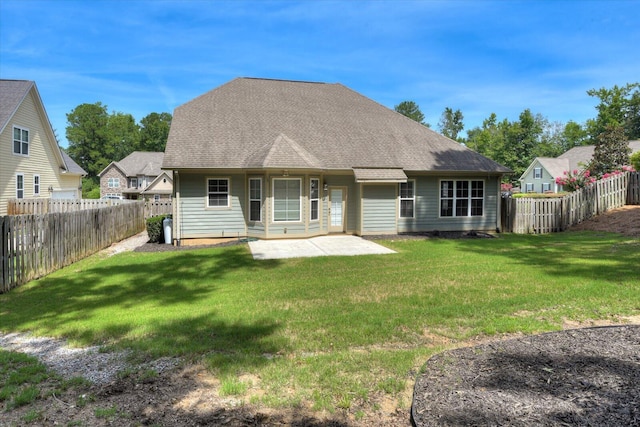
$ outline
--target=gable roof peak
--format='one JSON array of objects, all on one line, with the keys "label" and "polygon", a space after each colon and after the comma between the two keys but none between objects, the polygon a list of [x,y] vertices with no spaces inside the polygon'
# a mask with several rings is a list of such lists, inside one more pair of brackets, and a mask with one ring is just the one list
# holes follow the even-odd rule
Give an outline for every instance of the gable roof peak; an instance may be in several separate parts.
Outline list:
[{"label": "gable roof peak", "polygon": [[314,168],[312,169],[322,168],[322,162],[315,156],[304,148],[294,140],[282,133],[280,133],[274,140],[266,144],[249,157],[246,163],[245,167],[278,168]]}]

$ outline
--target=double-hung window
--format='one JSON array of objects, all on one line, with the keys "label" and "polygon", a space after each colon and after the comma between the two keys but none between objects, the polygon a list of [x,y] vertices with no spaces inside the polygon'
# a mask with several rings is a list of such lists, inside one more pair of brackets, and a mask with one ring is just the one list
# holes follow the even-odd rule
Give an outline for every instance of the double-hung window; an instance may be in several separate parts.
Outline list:
[{"label": "double-hung window", "polygon": [[525,188],[525,192],[529,193],[534,191],[534,184],[532,183],[526,183]]},{"label": "double-hung window", "polygon": [[541,179],[542,177],[542,168],[538,167],[537,167],[535,168],[534,169],[534,179]]},{"label": "double-hung window", "polygon": [[34,175],[34,179],[33,183],[34,187],[33,188],[34,196],[39,196],[40,194],[40,175],[36,175],[38,174]]},{"label": "double-hung window", "polygon": [[14,126],[13,129],[13,153],[16,154],[27,156],[29,155],[29,131],[30,130]]},{"label": "double-hung window", "polygon": [[273,180],[273,220],[276,222],[299,222],[301,219],[301,204],[300,200],[301,194],[301,180],[297,178],[277,178]]},{"label": "double-hung window", "polygon": [[253,221],[258,222],[262,221],[262,178],[249,178],[249,221]]},{"label": "double-hung window", "polygon": [[399,183],[400,197],[400,213],[399,211],[400,218],[413,218],[415,210],[415,181],[409,180],[405,183]]},{"label": "double-hung window", "polygon": [[207,181],[207,207],[229,207],[229,178],[208,178]]},{"label": "double-hung window", "polygon": [[120,179],[118,178],[108,178],[108,188],[119,188],[120,184]]},{"label": "double-hung window", "polygon": [[549,191],[551,190],[551,186],[550,183],[543,183],[542,186],[542,191],[545,192]]},{"label": "double-hung window", "polygon": [[440,182],[440,215],[444,217],[470,217],[483,215],[484,197],[484,181],[480,180],[444,180]]},{"label": "double-hung window", "polygon": [[130,188],[138,188],[138,179],[136,178],[131,178],[130,181]]},{"label": "double-hung window", "polygon": [[309,196],[310,204],[310,220],[315,221],[319,219],[319,179],[313,177],[310,181],[310,198]]},{"label": "double-hung window", "polygon": [[20,173],[16,174],[16,198],[19,199],[23,199],[24,197],[24,174]]}]

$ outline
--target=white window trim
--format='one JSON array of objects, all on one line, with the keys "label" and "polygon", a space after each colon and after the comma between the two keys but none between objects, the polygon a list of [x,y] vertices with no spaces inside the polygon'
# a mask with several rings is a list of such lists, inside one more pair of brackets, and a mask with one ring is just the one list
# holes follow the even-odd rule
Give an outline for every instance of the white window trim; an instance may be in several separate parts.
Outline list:
[{"label": "white window trim", "polygon": [[[320,219],[320,190],[321,192],[320,183],[320,178],[310,178],[309,185],[309,218],[310,222],[318,222]],[[312,198],[312,184],[313,180],[317,182],[317,198]],[[317,202],[317,218],[311,218],[313,210],[312,206],[314,201]]]},{"label": "white window trim", "polygon": [[138,178],[131,178],[131,183],[130,187],[133,188],[138,188]]},{"label": "white window trim", "polygon": [[[416,210],[416,179],[408,179],[407,183],[411,182],[413,191],[412,192],[412,197],[408,198],[403,198],[401,190],[403,182],[398,185],[398,197],[399,201],[398,208],[398,217],[404,219],[411,219],[415,218]],[[412,212],[412,216],[402,216],[402,201],[408,201],[412,201],[413,207]]]},{"label": "white window trim", "polygon": [[[485,216],[486,208],[486,200],[487,188],[486,181],[482,179],[441,179],[438,183],[438,187],[439,203],[438,210],[440,218],[481,218]],[[467,199],[469,202],[467,208],[467,215],[456,215],[456,202],[458,198],[456,194],[457,186],[457,182],[461,182],[464,181],[468,182],[469,195]],[[442,181],[453,181],[453,198],[446,198],[446,200],[452,200],[452,216],[442,216]],[[483,194],[482,198],[472,196],[472,182],[483,182]],[[472,207],[472,200],[482,200],[482,215],[471,215]]]},{"label": "white window trim", "polygon": [[[116,178],[112,177],[113,178],[108,178],[107,184],[108,186],[108,188],[120,188],[120,178]],[[117,182],[117,185],[113,185],[116,184]]]},{"label": "white window trim", "polygon": [[[30,139],[31,133],[29,128],[13,125],[12,129],[11,140],[11,148],[13,155],[28,157],[31,152],[31,146]],[[24,154],[22,148],[23,141],[20,138],[20,152],[18,153],[15,152],[14,149],[15,138],[14,137],[15,129],[19,129],[22,136],[22,131],[27,131],[28,135],[28,140],[26,141],[28,154]]]},{"label": "white window trim", "polygon": [[159,202],[160,200],[160,195],[158,194],[154,194],[154,202]]},{"label": "white window trim", "polygon": [[[535,167],[533,171],[533,175],[534,179],[542,179],[542,168],[540,167]],[[539,171],[539,175],[538,173]]]},{"label": "white window trim", "polygon": [[40,194],[41,183],[40,176],[39,174],[34,174],[33,179],[33,190],[34,196],[39,196]]},{"label": "white window trim", "polygon": [[[551,191],[551,184],[549,183],[542,183],[542,192],[549,191]],[[546,190],[545,188],[546,185]]]},{"label": "white window trim", "polygon": [[[25,188],[24,173],[16,173],[16,198],[19,199],[24,199],[25,197]],[[19,178],[21,178],[22,184],[22,188],[19,188],[18,183],[19,185]],[[22,197],[19,196],[19,191],[22,191]]]},{"label": "white window trim", "polygon": [[[302,208],[302,201],[301,203],[302,195],[302,178],[272,178],[272,210],[272,222],[277,224],[296,223],[300,223],[303,221]],[[275,185],[276,181],[295,181],[293,180],[299,181],[300,193],[298,198],[299,220],[275,220]]]},{"label": "white window trim", "polygon": [[[249,177],[248,189],[249,213],[248,217],[250,222],[262,222],[262,209],[263,187],[263,179],[260,177]],[[251,181],[258,181],[260,190],[259,199],[251,198]],[[256,202],[256,201],[260,203],[259,218],[257,219],[251,219],[251,206],[252,202]]]},{"label": "white window trim", "polygon": [[525,193],[533,192],[535,191],[533,183],[525,183]]},{"label": "white window trim", "polygon": [[[207,177],[205,180],[205,186],[206,184],[205,191],[206,192],[205,199],[205,207],[208,209],[229,209],[231,206],[231,177]],[[227,180],[227,202],[226,206],[209,206],[209,180]],[[214,193],[217,194],[226,194],[224,193]]]}]

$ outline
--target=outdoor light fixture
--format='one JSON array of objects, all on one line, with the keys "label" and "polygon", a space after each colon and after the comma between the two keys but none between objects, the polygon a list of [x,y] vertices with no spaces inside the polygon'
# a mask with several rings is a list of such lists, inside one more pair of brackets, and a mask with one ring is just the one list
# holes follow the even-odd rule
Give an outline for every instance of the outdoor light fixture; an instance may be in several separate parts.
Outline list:
[{"label": "outdoor light fixture", "polygon": [[288,170],[283,170],[283,175],[284,177],[288,177],[289,175],[289,174]]},{"label": "outdoor light fixture", "polygon": [[323,189],[324,191],[328,191],[328,184],[326,183],[323,184]]},{"label": "outdoor light fixture", "polygon": [[50,186],[49,185],[48,190],[51,194],[53,192],[53,188],[54,187]]}]

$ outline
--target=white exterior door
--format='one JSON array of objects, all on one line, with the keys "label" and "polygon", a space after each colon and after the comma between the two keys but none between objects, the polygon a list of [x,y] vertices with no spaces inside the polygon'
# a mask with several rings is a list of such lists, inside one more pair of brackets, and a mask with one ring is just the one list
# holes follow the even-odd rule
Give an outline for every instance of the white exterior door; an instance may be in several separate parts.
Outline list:
[{"label": "white exterior door", "polygon": [[346,205],[345,200],[345,191],[341,188],[330,188],[330,215],[329,232],[345,232],[344,222],[345,224],[345,209]]}]

